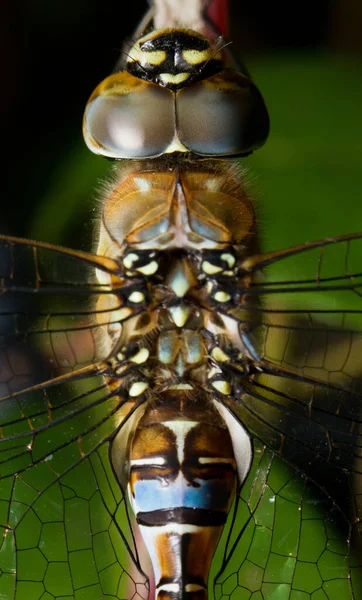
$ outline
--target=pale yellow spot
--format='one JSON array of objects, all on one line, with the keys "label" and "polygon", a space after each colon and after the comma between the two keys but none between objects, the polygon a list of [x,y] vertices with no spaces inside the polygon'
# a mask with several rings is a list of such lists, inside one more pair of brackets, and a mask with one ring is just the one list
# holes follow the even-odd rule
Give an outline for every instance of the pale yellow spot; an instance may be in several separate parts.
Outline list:
[{"label": "pale yellow spot", "polygon": [[114,321],[121,321],[129,317],[132,313],[132,309],[129,307],[124,307],[120,309],[111,313],[111,320]]},{"label": "pale yellow spot", "polygon": [[234,266],[235,262],[235,258],[232,254],[228,253],[224,253],[221,255],[221,259],[227,262],[228,266],[231,268]]},{"label": "pale yellow spot", "polygon": [[216,191],[220,189],[221,186],[220,181],[218,178],[209,178],[205,183],[205,187],[210,190],[212,191]]},{"label": "pale yellow spot", "polygon": [[131,386],[129,390],[129,396],[134,397],[136,397],[142,394],[148,387],[148,383],[140,381],[138,382],[134,382]]},{"label": "pale yellow spot", "polygon": [[210,50],[208,47],[208,49],[201,51],[193,49],[185,50],[182,53],[183,59],[191,65],[196,65],[201,63],[204,62],[210,58]]},{"label": "pale yellow spot", "polygon": [[219,392],[224,395],[229,395],[231,392],[231,387],[229,383],[227,381],[223,380],[217,380],[213,382],[212,381],[212,386]]},{"label": "pale yellow spot", "polygon": [[157,271],[158,267],[158,263],[154,260],[149,263],[143,266],[136,268],[137,271],[140,272],[145,275],[150,275],[154,274]]},{"label": "pale yellow spot", "polygon": [[189,73],[179,73],[175,75],[168,73],[163,73],[159,75],[159,79],[161,80],[164,85],[168,85],[172,84],[174,85],[178,85],[182,83],[188,79],[190,75]]},{"label": "pale yellow spot", "polygon": [[189,279],[183,271],[179,270],[173,274],[174,276],[170,282],[170,286],[174,292],[178,297],[183,297],[190,288],[190,283]]},{"label": "pale yellow spot", "polygon": [[192,390],[193,388],[194,387],[190,384],[175,384],[171,386],[168,388],[171,390]]},{"label": "pale yellow spot", "polygon": [[162,50],[156,50],[152,52],[144,52],[139,46],[138,41],[132,48],[129,54],[127,61],[128,63],[137,62],[141,63],[143,65],[147,64],[154,65],[159,65],[166,60],[166,52]]},{"label": "pale yellow spot", "polygon": [[147,192],[150,190],[151,186],[150,182],[146,179],[141,177],[133,177],[133,180],[134,182],[137,186],[139,190],[143,192]]},{"label": "pale yellow spot", "polygon": [[110,284],[111,278],[108,272],[104,271],[100,269],[96,269],[96,275],[98,282],[102,285],[106,285]]},{"label": "pale yellow spot", "polygon": [[222,372],[216,367],[212,367],[208,372],[208,378],[211,379],[215,374]]},{"label": "pale yellow spot", "polygon": [[214,299],[218,302],[226,302],[230,300],[231,298],[230,294],[227,293],[223,291],[219,291],[214,294]]},{"label": "pale yellow spot", "polygon": [[235,272],[231,271],[227,270],[229,271],[225,271],[224,270],[223,275],[228,276],[232,276],[235,274],[233,273]]},{"label": "pale yellow spot", "polygon": [[131,293],[128,299],[132,302],[135,303],[139,303],[144,301],[145,297],[143,293],[138,291],[135,291]]},{"label": "pale yellow spot", "polygon": [[187,320],[189,316],[190,312],[189,308],[183,305],[178,305],[180,306],[171,307],[169,310],[172,319],[178,328],[179,327],[183,327]]},{"label": "pale yellow spot", "polygon": [[221,267],[218,265],[213,264],[208,261],[203,261],[201,267],[202,265],[202,269],[206,274],[210,275],[218,273],[222,271],[222,267]]},{"label": "pale yellow spot", "polygon": [[118,333],[121,329],[122,327],[120,323],[118,322],[114,322],[116,323],[110,323],[108,326],[108,331],[111,333]]},{"label": "pale yellow spot", "polygon": [[135,355],[130,358],[130,361],[137,364],[141,364],[145,362],[146,362],[149,357],[149,350],[145,348],[141,348]]},{"label": "pale yellow spot", "polygon": [[123,353],[119,352],[116,356],[117,360],[122,361],[124,360],[125,356]]},{"label": "pale yellow spot", "polygon": [[166,52],[161,50],[157,50],[159,51],[147,52],[140,52],[140,60],[144,66],[146,64],[157,66],[158,66],[164,62],[166,58]]},{"label": "pale yellow spot", "polygon": [[223,350],[218,347],[214,347],[211,353],[212,358],[218,362],[227,362],[231,359],[230,358]]},{"label": "pale yellow spot", "polygon": [[139,259],[138,255],[134,253],[130,253],[126,255],[123,260],[123,263],[127,269],[133,268],[132,267],[133,263]]},{"label": "pale yellow spot", "polygon": [[177,133],[175,133],[175,135],[172,141],[165,151],[165,153],[184,152],[189,152],[189,151],[180,141],[177,135]]}]

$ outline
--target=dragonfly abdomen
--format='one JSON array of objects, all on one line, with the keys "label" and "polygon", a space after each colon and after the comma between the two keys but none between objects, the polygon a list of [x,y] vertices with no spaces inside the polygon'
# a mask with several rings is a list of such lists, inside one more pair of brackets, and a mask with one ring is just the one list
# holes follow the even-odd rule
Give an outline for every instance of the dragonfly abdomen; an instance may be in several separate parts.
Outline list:
[{"label": "dragonfly abdomen", "polygon": [[[129,446],[129,470],[128,495],[153,565],[156,584],[156,596],[157,600],[178,599],[199,600],[207,598],[207,579],[213,556],[235,494],[238,476],[234,447],[244,446],[245,456],[251,456],[250,443],[246,434],[232,437],[223,416],[211,399],[198,394],[177,390],[163,394],[156,407],[150,404],[138,422]],[[121,480],[124,464],[118,452],[122,440],[114,440],[113,458],[115,469]]]}]

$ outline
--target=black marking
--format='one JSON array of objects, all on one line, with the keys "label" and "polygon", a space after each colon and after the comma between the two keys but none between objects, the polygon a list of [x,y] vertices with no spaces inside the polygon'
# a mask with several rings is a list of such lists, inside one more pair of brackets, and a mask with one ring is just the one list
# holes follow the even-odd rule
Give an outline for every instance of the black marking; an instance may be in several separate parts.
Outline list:
[{"label": "black marking", "polygon": [[197,509],[182,507],[171,509],[163,509],[147,512],[139,512],[137,515],[137,521],[139,525],[151,527],[159,527],[170,523],[181,524],[186,524],[200,526],[220,526],[224,525],[227,519],[227,514],[222,511],[215,511],[203,509]]},{"label": "black marking", "polygon": [[170,50],[173,52],[175,48],[179,48],[183,50],[190,50],[194,49],[198,51],[203,51],[210,47],[210,43],[206,38],[202,38],[185,31],[172,30],[171,32],[166,32],[140,43],[140,48],[142,51],[151,52],[162,50],[166,51]]},{"label": "black marking", "polygon": [[[190,84],[190,83],[211,77],[222,70],[223,66],[223,61],[214,57],[218,53],[212,51],[209,40],[196,36],[184,31],[173,30],[173,31],[161,34],[154,38],[139,43],[140,50],[145,53],[145,59],[141,64],[137,61],[131,61],[127,63],[127,70],[133,75],[137,77],[175,90]],[[184,59],[183,54],[185,50],[207,51],[208,48],[210,51],[210,56],[205,60],[196,65],[190,63]],[[163,51],[167,54],[165,59],[160,65],[147,64],[147,52]],[[188,73],[189,76],[186,81],[180,83],[164,82],[160,76],[165,73],[172,75],[177,75],[181,73]]]}]

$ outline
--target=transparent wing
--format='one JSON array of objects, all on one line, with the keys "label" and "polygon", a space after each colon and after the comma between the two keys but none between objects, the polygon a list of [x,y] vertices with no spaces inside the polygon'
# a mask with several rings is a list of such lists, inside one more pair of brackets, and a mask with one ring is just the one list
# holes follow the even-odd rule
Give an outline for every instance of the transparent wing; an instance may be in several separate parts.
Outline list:
[{"label": "transparent wing", "polygon": [[[239,414],[245,424],[273,449],[308,471],[314,462],[322,473],[331,465],[360,475],[362,468],[360,461],[362,402],[362,364],[360,358],[362,346],[362,312],[361,279],[362,237],[360,233],[335,239],[313,243],[250,259],[256,270],[269,264],[264,278],[251,287],[250,296],[256,295],[260,303],[251,309],[252,330],[244,336],[254,357],[254,371],[250,378],[243,376],[239,366],[237,401]],[[247,305],[248,292],[242,296]],[[289,279],[280,277],[282,273],[289,275]]]},{"label": "transparent wing", "polygon": [[242,489],[216,581],[220,596],[237,597],[259,590],[267,597],[278,590],[288,598],[291,593],[316,594],[329,598],[338,593],[346,599],[359,597],[361,580],[361,519],[362,465],[361,460],[362,422],[362,299],[361,295],[362,235],[355,234],[331,240],[326,240],[251,258],[241,267],[258,275],[258,280],[240,294],[241,305],[249,311],[233,315],[239,320],[245,343],[253,359],[248,371],[242,361],[229,361],[224,370],[234,382],[234,397],[225,402],[253,437],[256,450],[253,469]]},{"label": "transparent wing", "polygon": [[108,359],[117,345],[124,301],[121,295],[110,294],[110,285],[99,283],[96,269],[111,278],[120,270],[116,262],[87,254],[11,238],[0,238],[1,277],[0,316],[1,337],[0,376],[0,523],[1,542],[0,587],[6,598],[38,598],[44,593],[53,596],[103,598],[105,593],[112,597],[147,598],[149,585],[140,565],[139,554],[131,528],[124,494],[114,476],[108,456],[110,440],[122,424],[132,417],[136,407],[109,376]]},{"label": "transparent wing", "polygon": [[216,599],[240,599],[248,597],[263,598],[342,598],[346,600],[358,600],[360,593],[360,572],[358,555],[352,548],[351,539],[353,534],[349,518],[339,510],[332,498],[263,445],[254,440],[254,459],[251,471],[238,496],[236,504],[225,530],[213,568],[213,586]]},{"label": "transparent wing", "polygon": [[[3,240],[2,312],[3,358],[0,369],[2,386],[0,459],[1,463],[2,549],[5,562],[0,581],[8,586],[9,598],[15,597],[15,585],[20,599],[31,589],[75,596],[79,589],[100,599],[105,592],[116,598],[147,597],[147,583],[130,526],[124,496],[111,471],[108,454],[109,441],[135,409],[110,380],[106,362],[118,344],[118,333],[109,335],[109,326],[123,321],[118,312],[126,307],[123,297],[114,293],[114,287],[99,283],[97,268],[112,278],[119,277],[119,265],[94,256],[12,239]],[[357,271],[350,268],[351,247],[361,247],[360,236],[281,252],[254,258],[254,264],[242,266],[257,271],[270,264],[251,289],[243,291],[242,300],[248,307],[248,321],[235,314],[247,343],[252,350],[254,372],[248,376],[237,362],[225,365],[225,373],[234,380],[236,393],[228,405],[252,435],[256,449],[267,444],[268,468],[258,463],[262,451],[256,450],[253,470],[242,490],[218,567],[216,597],[232,595],[228,590],[239,588],[235,598],[263,588],[265,596],[276,585],[297,590],[300,565],[305,562],[314,570],[318,560],[303,560],[304,527],[325,527],[338,516],[339,533],[323,537],[323,564],[347,559],[347,576],[335,576],[335,586],[352,582],[351,523],[358,519],[360,420],[360,366],[358,358],[360,314]],[[258,520],[262,505],[292,506],[304,515],[305,507],[321,505],[323,511],[302,521],[289,521],[288,536],[297,535],[298,553],[290,555],[291,550],[276,543],[263,550],[261,535],[282,540],[286,531],[279,529],[284,507]],[[320,259],[321,248],[337,248],[336,256],[328,259],[334,274],[321,275],[327,250]],[[305,256],[302,266],[318,273],[297,275],[295,266],[288,275],[287,262]],[[284,568],[273,565],[281,556],[295,565],[284,582]],[[278,487],[270,474],[277,480],[286,469],[294,485]],[[332,545],[347,544],[347,550],[329,552]],[[72,524],[79,522],[84,535],[81,541]],[[100,345],[104,328],[110,344]],[[264,553],[257,563],[250,551]],[[261,584],[250,583],[250,572]],[[318,477],[319,491],[310,483]],[[345,599],[354,597],[351,586]],[[258,298],[259,304],[249,302],[249,297]],[[324,571],[321,577],[323,584],[328,578]],[[295,491],[298,481],[304,491]],[[29,573],[29,563],[35,573]]]}]

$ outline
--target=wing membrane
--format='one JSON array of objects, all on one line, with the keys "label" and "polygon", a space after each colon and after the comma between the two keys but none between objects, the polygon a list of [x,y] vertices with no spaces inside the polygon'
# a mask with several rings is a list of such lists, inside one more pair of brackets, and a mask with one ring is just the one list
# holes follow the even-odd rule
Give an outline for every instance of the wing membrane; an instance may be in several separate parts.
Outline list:
[{"label": "wing membrane", "polygon": [[[0,394],[6,395],[16,391],[105,360],[117,344],[121,328],[120,322],[136,312],[129,307],[124,307],[124,298],[114,290],[114,281],[119,281],[120,268],[116,261],[94,255],[40,243],[0,236]],[[103,272],[103,277],[108,283],[99,283],[98,273]]]},{"label": "wing membrane", "polygon": [[[216,583],[228,598],[228,580],[238,573],[245,588],[247,564],[257,544],[261,508],[273,495],[282,506],[286,492],[273,486],[274,463],[287,464],[293,480],[299,479],[299,471],[305,476],[303,492],[295,503],[303,512],[310,499],[311,479],[321,487],[323,510],[318,517],[321,523],[329,523],[334,514],[345,515],[342,538],[349,539],[351,534],[350,522],[361,517],[354,503],[361,476],[361,366],[359,358],[362,347],[361,320],[361,277],[357,255],[362,249],[362,237],[358,234],[257,257],[242,265],[241,271],[254,270],[258,280],[241,293],[241,307],[230,316],[239,321],[243,339],[252,352],[255,371],[249,376],[236,364],[225,368],[235,383],[235,397],[226,403],[254,439],[255,448],[268,447],[263,452],[269,456],[268,466],[261,467],[259,449],[254,456],[258,466],[240,492],[237,512],[229,532]],[[125,577],[115,576],[112,593],[127,597],[142,589],[141,596],[147,596],[147,583],[142,571],[123,496],[109,469],[108,446],[114,434],[133,414],[135,407],[110,380],[107,359],[117,346],[117,336],[109,337],[108,325],[122,322],[119,313],[124,307],[122,296],[116,294],[112,282],[120,274],[117,261],[103,262],[103,258],[36,243],[2,238],[1,316],[2,354],[0,358],[1,412],[0,472],[4,482],[15,476],[16,485],[25,484],[35,489],[38,473],[42,470],[43,486],[29,503],[19,524],[3,523],[18,534],[22,527],[30,528],[31,514],[39,510],[48,498],[66,497],[65,490],[72,490],[78,504],[83,502],[76,480],[81,476],[93,491],[85,501],[84,508],[94,505],[93,520],[101,513],[103,540],[91,558],[100,570],[98,554],[116,552],[116,562],[124,568]],[[100,284],[97,275],[99,269],[109,276],[109,284]],[[84,529],[92,532],[89,538],[96,539],[96,528],[84,522]],[[26,579],[26,568],[19,566],[19,584]],[[254,533],[248,552],[243,548],[253,527]],[[268,572],[264,564],[263,577],[267,587]],[[8,497],[7,502],[14,508],[15,497]],[[249,298],[256,298],[259,302],[250,304]],[[267,482],[260,489],[261,476]],[[60,521],[67,523],[63,513]],[[113,343],[103,344],[105,338]]]}]

